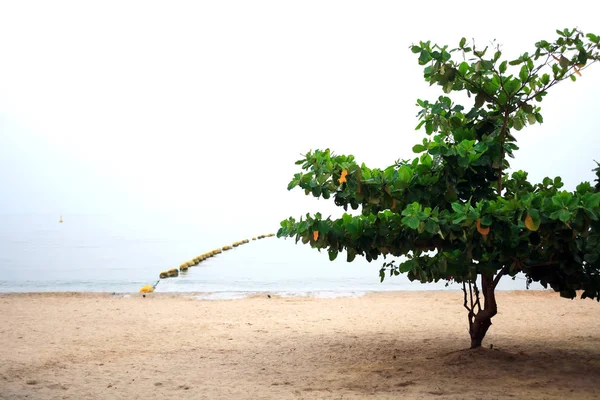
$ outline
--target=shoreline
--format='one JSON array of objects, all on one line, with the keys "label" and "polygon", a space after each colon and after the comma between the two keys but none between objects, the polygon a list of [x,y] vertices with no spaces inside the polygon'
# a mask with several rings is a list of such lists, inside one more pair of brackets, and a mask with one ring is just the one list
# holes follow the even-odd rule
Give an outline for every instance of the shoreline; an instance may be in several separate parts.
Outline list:
[{"label": "shoreline", "polygon": [[[412,290],[392,290],[370,291],[366,290],[348,291],[336,291],[324,290],[293,292],[283,291],[233,291],[211,292],[164,292],[156,291],[151,293],[131,292],[102,292],[80,291],[48,291],[26,292],[0,292],[0,297],[40,296],[59,297],[95,297],[120,298],[143,297],[170,298],[189,297],[198,300],[208,300],[212,301],[223,300],[240,300],[258,298],[303,299],[301,298],[316,299],[361,298],[383,296],[399,296],[405,294],[415,295],[422,294],[447,294],[460,293],[462,299],[462,289],[450,289]],[[497,290],[496,294],[553,293],[560,294],[550,289],[512,289],[508,290]],[[232,294],[236,297],[219,297],[219,295],[227,295]],[[577,296],[574,300],[580,299]]]}]

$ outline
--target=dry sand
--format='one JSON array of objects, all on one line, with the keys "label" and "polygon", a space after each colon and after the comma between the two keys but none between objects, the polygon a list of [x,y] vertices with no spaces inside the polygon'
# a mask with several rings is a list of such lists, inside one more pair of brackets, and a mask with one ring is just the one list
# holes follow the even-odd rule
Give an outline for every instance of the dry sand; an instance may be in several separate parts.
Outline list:
[{"label": "dry sand", "polygon": [[486,347],[476,351],[464,350],[469,344],[461,292],[408,292],[371,294],[361,298],[332,299],[257,297],[242,300],[200,301],[186,295],[112,296],[108,294],[24,294],[0,295],[0,399],[160,399],[165,398],[220,399],[526,399],[600,398],[600,304],[591,300],[565,300],[551,292],[499,292],[498,296],[499,312],[484,343]]}]

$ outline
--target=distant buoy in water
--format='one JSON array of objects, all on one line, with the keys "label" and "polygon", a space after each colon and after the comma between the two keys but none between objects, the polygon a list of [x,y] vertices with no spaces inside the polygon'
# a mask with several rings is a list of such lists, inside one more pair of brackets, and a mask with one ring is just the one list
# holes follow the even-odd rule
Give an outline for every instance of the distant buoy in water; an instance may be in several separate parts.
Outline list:
[{"label": "distant buoy in water", "polygon": [[63,219],[61,214],[59,221],[59,223],[63,223]]}]

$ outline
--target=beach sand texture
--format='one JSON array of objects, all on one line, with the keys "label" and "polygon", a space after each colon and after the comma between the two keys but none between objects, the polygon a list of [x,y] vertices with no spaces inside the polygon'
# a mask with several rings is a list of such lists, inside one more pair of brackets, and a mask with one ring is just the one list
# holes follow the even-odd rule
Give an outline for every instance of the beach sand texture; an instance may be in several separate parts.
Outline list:
[{"label": "beach sand texture", "polygon": [[499,311],[481,350],[469,351],[466,310],[462,307],[462,292],[403,292],[370,294],[360,298],[339,298],[333,299],[256,297],[239,300],[199,301],[187,295],[112,296],[108,294],[26,294],[0,295],[0,398],[5,399],[343,399],[589,399],[600,398],[600,305],[596,301],[563,299],[553,292],[518,291],[497,293]]}]

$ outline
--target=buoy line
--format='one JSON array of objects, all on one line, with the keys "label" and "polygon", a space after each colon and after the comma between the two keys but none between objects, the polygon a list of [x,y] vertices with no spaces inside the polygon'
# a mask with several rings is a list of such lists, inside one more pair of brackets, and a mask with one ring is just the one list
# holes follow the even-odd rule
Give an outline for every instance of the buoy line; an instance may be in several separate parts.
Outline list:
[{"label": "buoy line", "polygon": [[[215,256],[225,251],[228,251],[250,242],[247,238],[233,243],[231,245],[226,245],[220,248],[209,251],[180,264],[179,269],[175,268],[160,272],[158,281],[153,285],[145,285],[140,289],[140,293],[144,293],[144,298],[146,293],[152,293],[156,288],[162,279],[166,279],[174,277],[178,277],[180,272],[187,272],[190,267],[195,266],[207,259]],[[262,239],[275,236],[274,232],[268,234],[258,235],[257,237],[253,237],[252,240]]]}]

